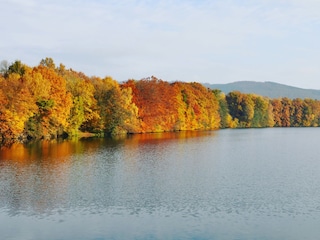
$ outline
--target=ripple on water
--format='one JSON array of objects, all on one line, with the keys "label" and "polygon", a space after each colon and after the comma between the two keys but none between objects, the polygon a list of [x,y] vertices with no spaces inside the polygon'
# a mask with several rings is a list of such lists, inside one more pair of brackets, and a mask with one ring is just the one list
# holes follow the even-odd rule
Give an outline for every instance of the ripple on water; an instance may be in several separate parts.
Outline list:
[{"label": "ripple on water", "polygon": [[179,133],[164,138],[150,139],[135,137],[129,138],[123,143],[90,140],[66,147],[64,142],[63,151],[57,146],[51,146],[55,149],[53,157],[39,153],[34,157],[27,156],[28,161],[10,159],[0,159],[0,221],[10,224],[11,228],[0,227],[0,231],[10,238],[17,238],[17,232],[41,239],[125,239],[133,236],[138,239],[311,239],[320,235],[317,224],[320,220],[320,193],[318,188],[320,165],[316,157],[320,153],[314,144],[320,134],[308,131],[306,138],[312,143],[303,145],[301,130],[266,129],[257,131],[246,130],[222,131],[201,136],[179,137]]}]

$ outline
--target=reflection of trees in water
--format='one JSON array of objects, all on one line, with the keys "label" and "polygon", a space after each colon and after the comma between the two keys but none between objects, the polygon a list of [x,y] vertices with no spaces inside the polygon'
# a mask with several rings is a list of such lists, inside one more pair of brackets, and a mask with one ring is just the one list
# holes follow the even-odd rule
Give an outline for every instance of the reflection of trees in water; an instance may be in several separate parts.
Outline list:
[{"label": "reflection of trees in water", "polygon": [[4,149],[5,148],[10,148],[15,142],[16,144],[16,140],[10,139],[5,139],[5,140],[0,138],[0,150]]},{"label": "reflection of trees in water", "polygon": [[171,141],[182,140],[190,138],[195,138],[200,137],[211,136],[215,134],[215,131],[177,131],[175,132],[171,132],[155,133],[135,134],[130,136],[129,139],[131,141],[126,141],[129,143],[133,142],[146,143],[162,143],[166,141]]},{"label": "reflection of trees in water", "polygon": [[[0,209],[5,209],[10,216],[23,214],[24,215],[48,215],[66,209],[88,206],[99,196],[97,195],[107,183],[100,183],[108,174],[109,168],[104,166],[105,162],[100,159],[105,158],[110,158],[118,153],[115,150],[123,140],[117,140],[98,138],[80,139],[72,141],[41,141],[25,144],[14,143],[9,146],[2,146],[0,153]],[[97,178],[102,175],[101,180]],[[100,163],[101,167],[97,167]]]},{"label": "reflection of trees in water", "polygon": [[[148,168],[156,168],[161,161],[157,162],[161,158],[179,151],[178,146],[180,142],[190,139],[214,135],[215,132],[190,131],[188,132],[174,132],[130,135],[124,138],[111,139],[103,138],[90,138],[71,141],[41,141],[24,144],[15,143],[10,146],[2,146],[0,153],[0,209],[6,211],[10,216],[19,215],[48,215],[55,214],[61,211],[83,208],[85,210],[101,206],[112,206],[122,201],[127,204],[126,199],[133,196],[124,197],[124,191],[130,192],[134,195],[135,189],[141,187],[142,181],[138,184],[127,182],[123,179],[137,178],[149,173],[147,171],[141,175],[135,175]],[[155,158],[146,164],[145,159],[151,158]],[[148,153],[158,154],[157,157]],[[127,189],[131,186],[136,186],[132,189]]]}]

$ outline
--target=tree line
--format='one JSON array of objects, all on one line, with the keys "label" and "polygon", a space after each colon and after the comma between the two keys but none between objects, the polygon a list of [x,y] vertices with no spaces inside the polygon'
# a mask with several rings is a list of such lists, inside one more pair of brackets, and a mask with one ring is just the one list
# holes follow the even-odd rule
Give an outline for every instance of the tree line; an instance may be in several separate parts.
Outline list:
[{"label": "tree line", "polygon": [[245,94],[237,91],[231,92],[226,95],[219,90],[211,90],[198,83],[174,82],[170,83],[153,77],[137,80],[130,79],[126,82],[120,83],[110,77],[101,78],[96,76],[88,77],[84,73],[68,69],[61,63],[58,67],[51,58],[41,59],[38,66],[30,67],[18,60],[10,64],[4,60],[1,64],[0,75],[0,140],[13,139],[37,139],[76,136],[82,133],[90,133],[98,135],[115,135],[133,133],[194,130],[206,130],[224,128],[294,127],[318,127],[320,122],[320,101],[311,99],[291,99],[285,98],[273,99],[253,94]]}]

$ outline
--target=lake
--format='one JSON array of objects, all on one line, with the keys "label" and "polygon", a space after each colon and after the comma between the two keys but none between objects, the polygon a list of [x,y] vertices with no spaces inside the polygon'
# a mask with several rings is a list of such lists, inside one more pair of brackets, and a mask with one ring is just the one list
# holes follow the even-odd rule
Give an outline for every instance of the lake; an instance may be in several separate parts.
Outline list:
[{"label": "lake", "polygon": [[94,240],[113,239],[288,239],[318,239],[320,234],[320,149],[319,144],[320,128],[272,128],[268,129],[231,129],[215,131],[203,131],[135,135],[116,140],[104,139],[86,139],[74,141],[48,141],[26,144],[14,144],[10,147],[2,147],[0,153],[0,238],[18,240],[49,239],[90,239]]}]

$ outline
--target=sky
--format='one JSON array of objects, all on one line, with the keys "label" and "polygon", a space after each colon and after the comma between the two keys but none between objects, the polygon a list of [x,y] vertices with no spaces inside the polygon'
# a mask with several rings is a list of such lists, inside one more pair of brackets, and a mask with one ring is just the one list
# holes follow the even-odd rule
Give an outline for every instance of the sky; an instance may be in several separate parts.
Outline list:
[{"label": "sky", "polygon": [[19,60],[30,66],[37,66],[42,59],[52,57],[56,64],[62,63],[67,67],[84,73],[89,76],[110,76],[119,81],[125,81],[129,79],[139,79],[152,76],[168,81],[178,81],[208,83],[228,83],[238,81],[271,81],[303,88],[320,89],[320,0],[140,0],[1,0],[0,60],[14,61]]}]

